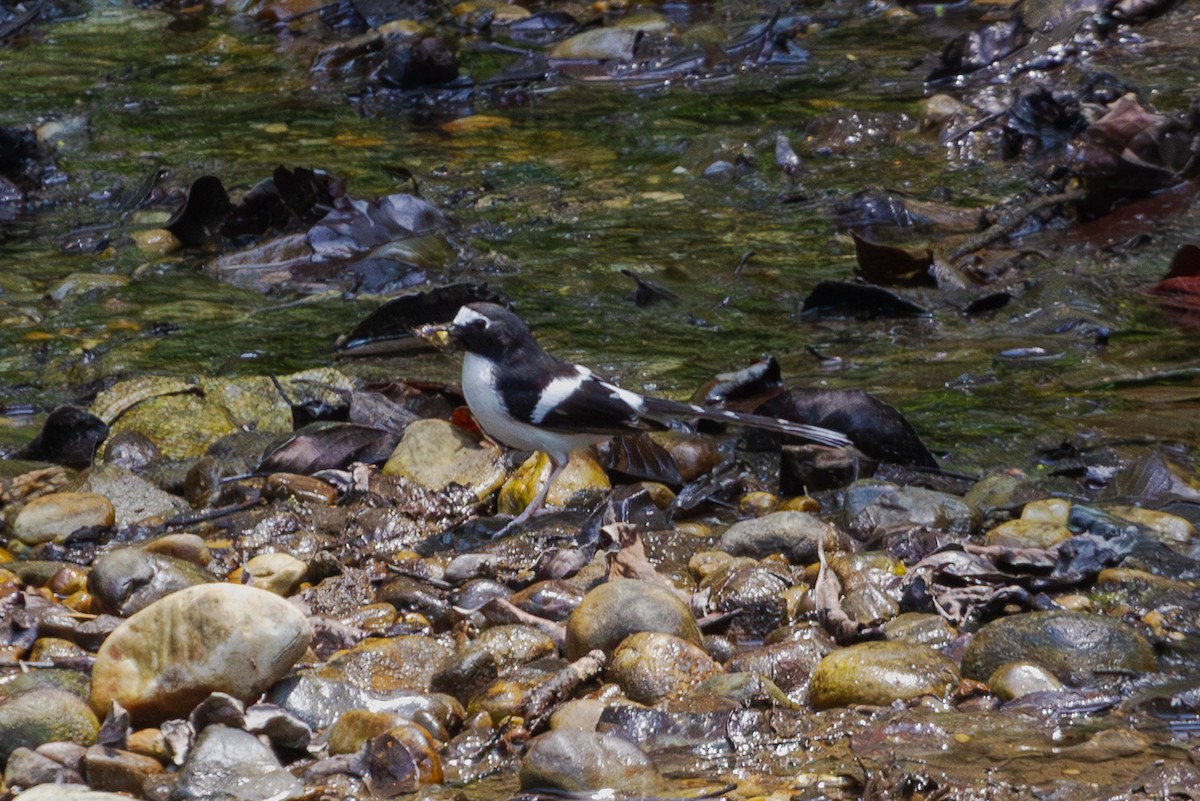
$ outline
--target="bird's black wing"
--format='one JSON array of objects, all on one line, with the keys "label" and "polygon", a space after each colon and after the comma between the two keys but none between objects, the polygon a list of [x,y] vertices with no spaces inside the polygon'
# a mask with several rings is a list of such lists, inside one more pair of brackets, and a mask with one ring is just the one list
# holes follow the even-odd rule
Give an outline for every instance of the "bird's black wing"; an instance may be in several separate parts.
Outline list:
[{"label": "bird's black wing", "polygon": [[644,401],[640,395],[620,388],[598,378],[585,368],[575,365],[563,365],[552,381],[540,387],[536,396],[531,395],[523,399],[510,398],[509,412],[515,412],[531,423],[547,430],[563,433],[616,434],[663,427],[660,423],[642,419],[639,414]]}]

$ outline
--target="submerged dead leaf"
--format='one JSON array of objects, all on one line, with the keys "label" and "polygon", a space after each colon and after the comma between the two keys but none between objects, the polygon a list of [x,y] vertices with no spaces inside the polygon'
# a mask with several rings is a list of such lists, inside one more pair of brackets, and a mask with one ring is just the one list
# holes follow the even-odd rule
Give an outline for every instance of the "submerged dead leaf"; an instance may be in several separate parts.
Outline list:
[{"label": "submerged dead leaf", "polygon": [[859,275],[871,283],[887,286],[937,286],[930,272],[933,262],[932,252],[926,248],[922,254],[915,254],[896,246],[876,244],[852,232]]}]

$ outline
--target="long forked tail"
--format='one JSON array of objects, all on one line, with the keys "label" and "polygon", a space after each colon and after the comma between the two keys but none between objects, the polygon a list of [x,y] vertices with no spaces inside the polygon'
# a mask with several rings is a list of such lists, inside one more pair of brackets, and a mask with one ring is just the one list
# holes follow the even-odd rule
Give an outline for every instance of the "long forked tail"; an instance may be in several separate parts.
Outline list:
[{"label": "long forked tail", "polygon": [[652,419],[665,418],[691,417],[749,427],[803,438],[813,442],[835,448],[852,446],[852,441],[844,435],[834,430],[777,418],[741,413],[650,397],[646,397],[641,412],[644,416]]}]

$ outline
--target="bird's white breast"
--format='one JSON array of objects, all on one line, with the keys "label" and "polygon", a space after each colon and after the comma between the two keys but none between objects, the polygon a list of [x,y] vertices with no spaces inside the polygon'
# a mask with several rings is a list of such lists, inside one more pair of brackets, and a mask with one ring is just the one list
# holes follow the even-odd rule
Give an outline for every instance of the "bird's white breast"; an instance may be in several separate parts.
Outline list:
[{"label": "bird's white breast", "polygon": [[463,362],[462,383],[463,393],[476,420],[487,434],[500,442],[521,450],[543,451],[557,463],[564,463],[571,452],[601,440],[606,437],[588,434],[570,435],[550,431],[514,419],[503,403],[502,396],[497,387],[496,365],[490,360],[477,354],[467,353]]}]

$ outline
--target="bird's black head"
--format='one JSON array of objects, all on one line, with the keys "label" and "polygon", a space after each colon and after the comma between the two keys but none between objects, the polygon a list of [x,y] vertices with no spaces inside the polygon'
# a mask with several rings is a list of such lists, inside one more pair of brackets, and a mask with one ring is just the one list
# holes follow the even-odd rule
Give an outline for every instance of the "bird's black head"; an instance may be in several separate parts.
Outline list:
[{"label": "bird's black head", "polygon": [[469,352],[493,359],[524,347],[537,346],[533,336],[526,325],[516,314],[497,304],[481,302],[468,304],[461,308],[448,330],[455,339]]}]

